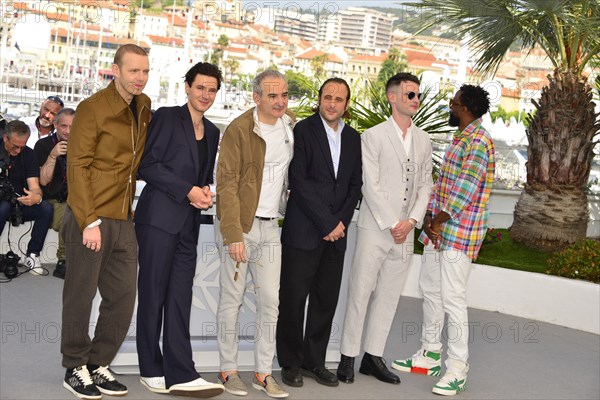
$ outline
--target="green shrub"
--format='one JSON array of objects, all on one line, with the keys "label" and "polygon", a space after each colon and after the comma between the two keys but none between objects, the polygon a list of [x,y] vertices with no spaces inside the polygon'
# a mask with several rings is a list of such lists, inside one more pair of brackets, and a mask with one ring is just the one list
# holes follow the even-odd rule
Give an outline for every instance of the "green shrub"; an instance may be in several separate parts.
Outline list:
[{"label": "green shrub", "polygon": [[591,281],[596,283],[600,283],[600,241],[591,239],[585,239],[577,242],[561,252],[555,254],[547,261],[550,267],[547,271],[548,274],[571,278]]}]

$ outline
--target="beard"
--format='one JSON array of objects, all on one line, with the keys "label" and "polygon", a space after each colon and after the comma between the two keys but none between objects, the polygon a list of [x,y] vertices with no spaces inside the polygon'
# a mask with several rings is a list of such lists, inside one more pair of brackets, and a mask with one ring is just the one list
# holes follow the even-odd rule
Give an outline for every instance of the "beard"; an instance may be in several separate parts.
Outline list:
[{"label": "beard", "polygon": [[449,114],[449,120],[448,122],[450,127],[458,127],[460,124],[460,119],[456,115],[451,112]]}]

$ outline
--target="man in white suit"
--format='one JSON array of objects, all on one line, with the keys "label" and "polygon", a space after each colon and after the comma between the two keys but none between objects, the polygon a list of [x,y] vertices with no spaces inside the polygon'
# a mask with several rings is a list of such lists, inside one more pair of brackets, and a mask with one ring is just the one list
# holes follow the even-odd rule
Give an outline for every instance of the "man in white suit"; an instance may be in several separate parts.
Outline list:
[{"label": "man in white suit", "polygon": [[[392,109],[392,116],[386,121],[364,132],[361,139],[363,170],[362,202],[359,215],[357,241],[352,269],[350,273],[346,312],[341,344],[341,360],[336,373],[340,381],[350,383],[354,381],[354,358],[359,355],[362,347],[365,352],[359,371],[364,374],[371,375],[384,382],[398,384],[401,380],[387,368],[382,356],[413,253],[414,227],[421,224],[425,214],[432,187],[432,149],[429,135],[413,123],[412,118],[417,112],[420,104],[419,79],[410,73],[398,73],[389,79],[386,85],[386,94]],[[361,340],[365,322],[365,339]],[[366,319],[370,299],[367,322]]]}]

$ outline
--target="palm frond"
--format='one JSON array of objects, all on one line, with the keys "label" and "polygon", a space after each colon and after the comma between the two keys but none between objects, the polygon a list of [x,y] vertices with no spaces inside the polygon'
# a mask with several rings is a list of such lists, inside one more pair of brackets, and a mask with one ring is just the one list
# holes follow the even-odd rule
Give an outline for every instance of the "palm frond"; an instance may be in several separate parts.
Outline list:
[{"label": "palm frond", "polygon": [[576,69],[581,73],[589,61],[597,58],[600,51],[600,7],[597,0],[579,1],[567,0],[422,0],[416,4],[423,9],[422,16],[417,22],[422,29],[434,26],[445,26],[456,39],[465,41],[473,52],[480,57],[474,67],[483,74],[494,74],[513,44],[518,43],[522,49],[532,49],[536,44],[544,50],[555,67],[565,70]]}]

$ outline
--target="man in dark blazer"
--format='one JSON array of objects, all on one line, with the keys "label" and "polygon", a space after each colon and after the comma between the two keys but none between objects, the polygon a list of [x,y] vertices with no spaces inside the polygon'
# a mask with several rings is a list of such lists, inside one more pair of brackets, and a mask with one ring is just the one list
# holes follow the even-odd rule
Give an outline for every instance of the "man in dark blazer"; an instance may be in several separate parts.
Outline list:
[{"label": "man in dark blazer", "polygon": [[[314,378],[318,383],[329,386],[338,386],[337,376],[325,369],[325,356],[340,289],[345,251],[347,230],[359,197],[362,183],[361,148],[359,133],[341,120],[348,108],[350,96],[350,87],[342,78],[332,78],[325,81],[319,91],[318,112],[297,124],[294,130],[294,154],[289,171],[290,193],[282,231],[282,262],[279,315],[277,330],[277,353],[279,363],[282,367],[282,381],[288,385],[298,387],[303,385],[302,376]],[[303,336],[306,296],[309,300],[305,331]]]},{"label": "man in dark blazer", "polygon": [[[166,107],[158,109],[153,116],[149,129],[147,142],[139,172],[146,185],[140,197],[135,216],[136,229],[139,245],[139,262],[137,328],[137,346],[142,384],[152,392],[199,397],[209,397],[219,394],[224,390],[222,385],[206,382],[197,372],[193,363],[189,331],[193,280],[195,275],[201,210],[212,206],[212,194],[208,186],[213,180],[213,172],[219,139],[219,129],[203,115],[213,103],[221,82],[221,74],[217,67],[207,63],[198,63],[188,71],[185,77],[188,102],[180,107]],[[163,333],[162,352],[159,345],[161,328]]]}]

